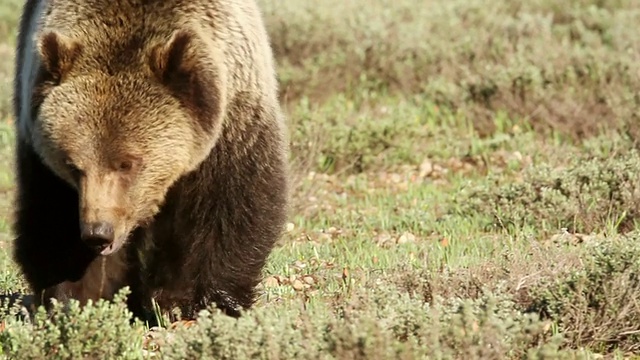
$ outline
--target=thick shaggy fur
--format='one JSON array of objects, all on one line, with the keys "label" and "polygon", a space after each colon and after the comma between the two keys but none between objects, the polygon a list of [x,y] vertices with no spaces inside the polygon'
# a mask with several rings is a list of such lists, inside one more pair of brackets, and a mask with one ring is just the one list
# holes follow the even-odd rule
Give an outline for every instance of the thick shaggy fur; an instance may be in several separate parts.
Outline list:
[{"label": "thick shaggy fur", "polygon": [[[15,258],[37,298],[36,305],[49,305],[49,298],[86,300],[110,297],[123,286],[131,287],[129,307],[137,317],[144,317],[154,298],[163,309],[179,308],[183,318],[196,318],[197,312],[213,302],[233,317],[253,304],[262,268],[284,225],[288,196],[287,144],[284,121],[277,99],[277,86],[272,55],[259,10],[253,0],[26,0],[20,26],[16,66],[14,108],[17,119],[17,198],[15,206]],[[90,242],[81,229],[96,223],[111,225],[104,248]]]}]

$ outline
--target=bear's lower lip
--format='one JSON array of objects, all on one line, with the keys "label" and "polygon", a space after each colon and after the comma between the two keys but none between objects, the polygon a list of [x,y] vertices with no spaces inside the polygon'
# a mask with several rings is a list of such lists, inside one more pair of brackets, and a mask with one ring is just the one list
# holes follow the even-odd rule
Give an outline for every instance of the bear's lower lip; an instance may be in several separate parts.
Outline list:
[{"label": "bear's lower lip", "polygon": [[118,250],[120,246],[118,246],[115,242],[113,243],[112,243],[107,247],[100,252],[101,255],[103,256],[107,256],[112,254]]}]

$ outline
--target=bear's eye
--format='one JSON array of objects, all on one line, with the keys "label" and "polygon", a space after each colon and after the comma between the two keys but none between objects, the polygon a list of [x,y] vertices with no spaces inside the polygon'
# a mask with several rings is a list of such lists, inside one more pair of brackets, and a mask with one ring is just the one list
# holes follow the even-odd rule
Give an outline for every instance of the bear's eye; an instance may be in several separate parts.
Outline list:
[{"label": "bear's eye", "polygon": [[128,171],[132,169],[133,165],[132,161],[128,160],[123,160],[125,161],[120,162],[118,166],[118,170],[121,171]]},{"label": "bear's eye", "polygon": [[137,172],[141,162],[139,157],[130,155],[117,159],[112,165],[114,170],[120,172],[128,174],[129,173],[133,173]]},{"label": "bear's eye", "polygon": [[66,161],[65,159],[65,163],[69,170],[69,171],[73,178],[77,180],[78,179],[82,176],[83,173],[74,163],[67,159]]}]

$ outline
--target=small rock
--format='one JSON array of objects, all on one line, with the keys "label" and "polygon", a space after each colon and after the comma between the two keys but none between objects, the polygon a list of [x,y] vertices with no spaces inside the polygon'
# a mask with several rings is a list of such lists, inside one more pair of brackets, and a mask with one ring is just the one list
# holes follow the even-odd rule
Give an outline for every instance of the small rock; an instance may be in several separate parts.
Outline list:
[{"label": "small rock", "polygon": [[279,285],[279,282],[277,278],[273,276],[269,276],[271,277],[267,277],[264,281],[264,286],[268,288],[275,287]]},{"label": "small rock", "polygon": [[327,229],[323,229],[322,232],[326,234],[332,234],[336,232],[338,230],[334,227],[330,227]]},{"label": "small rock", "polygon": [[304,288],[304,283],[301,281],[297,279],[292,282],[292,287],[297,291],[303,290]]},{"label": "small rock", "polygon": [[289,222],[289,223],[286,224],[286,231],[289,232],[293,231],[295,227],[295,225],[294,224]]},{"label": "small rock", "polygon": [[422,162],[422,163],[419,168],[419,177],[424,178],[425,178],[430,175],[433,171],[433,165],[431,161],[427,159]]},{"label": "small rock", "polygon": [[566,228],[563,228],[561,233],[553,235],[548,241],[555,244],[573,245],[574,246],[583,243],[588,242],[592,242],[596,240],[596,237],[589,235],[576,233],[572,233],[568,232]]},{"label": "small rock", "polygon": [[315,281],[313,277],[309,276],[305,276],[303,279],[304,282],[309,285],[314,285]]},{"label": "small rock", "polygon": [[392,237],[388,234],[384,233],[376,236],[375,239],[376,244],[381,247],[385,247],[389,245],[389,243],[392,243]]},{"label": "small rock", "polygon": [[518,162],[522,162],[523,158],[523,155],[518,151],[516,151],[512,154],[513,156]]},{"label": "small rock", "polygon": [[397,239],[397,244],[403,244],[416,241],[415,240],[415,235],[411,234],[413,233],[405,232]]}]

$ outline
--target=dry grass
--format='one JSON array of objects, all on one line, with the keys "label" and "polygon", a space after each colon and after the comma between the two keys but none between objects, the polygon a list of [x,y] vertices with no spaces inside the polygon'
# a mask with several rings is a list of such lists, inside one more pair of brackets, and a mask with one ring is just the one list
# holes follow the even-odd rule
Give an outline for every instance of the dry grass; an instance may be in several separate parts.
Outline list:
[{"label": "dry grass", "polygon": [[284,102],[292,102],[303,96],[319,102],[337,93],[345,93],[357,100],[384,93],[420,94],[437,104],[470,119],[483,135],[495,130],[493,122],[496,113],[504,112],[508,118],[525,123],[541,131],[555,130],[576,138],[593,134],[605,128],[634,124],[638,102],[634,93],[640,82],[637,57],[639,45],[629,25],[640,21],[640,5],[633,1],[571,1],[560,7],[548,0],[495,2],[489,6],[483,1],[453,1],[381,0],[373,3],[311,0],[303,4],[263,2],[276,53],[280,62]]}]

